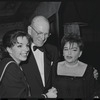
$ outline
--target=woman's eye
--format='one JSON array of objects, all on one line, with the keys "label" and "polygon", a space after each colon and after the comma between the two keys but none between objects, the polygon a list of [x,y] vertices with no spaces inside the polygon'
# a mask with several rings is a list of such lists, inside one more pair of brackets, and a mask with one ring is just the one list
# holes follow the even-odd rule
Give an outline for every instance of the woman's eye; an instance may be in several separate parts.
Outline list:
[{"label": "woman's eye", "polygon": [[77,49],[73,49],[73,51],[77,51]]}]

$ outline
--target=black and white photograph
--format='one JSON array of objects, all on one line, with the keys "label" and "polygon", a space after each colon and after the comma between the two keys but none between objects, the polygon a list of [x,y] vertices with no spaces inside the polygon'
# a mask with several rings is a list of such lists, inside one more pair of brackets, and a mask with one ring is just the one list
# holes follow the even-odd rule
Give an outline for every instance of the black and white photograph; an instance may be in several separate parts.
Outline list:
[{"label": "black and white photograph", "polygon": [[100,58],[99,60],[100,54],[100,5],[99,0],[40,0],[1,0],[0,3],[0,99],[5,98],[11,98],[16,99],[14,98],[22,99],[20,98],[29,99],[48,99],[46,98],[55,99],[66,99],[77,100],[75,99],[87,100],[100,99]]}]

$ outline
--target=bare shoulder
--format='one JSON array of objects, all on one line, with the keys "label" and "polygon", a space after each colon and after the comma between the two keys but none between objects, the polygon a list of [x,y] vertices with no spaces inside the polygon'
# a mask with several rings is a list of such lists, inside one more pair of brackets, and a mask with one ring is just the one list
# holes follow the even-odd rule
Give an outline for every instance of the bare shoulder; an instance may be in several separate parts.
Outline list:
[{"label": "bare shoulder", "polygon": [[62,62],[58,62],[58,66],[56,67],[61,68],[64,66],[65,62],[66,61],[60,61]]},{"label": "bare shoulder", "polygon": [[79,64],[80,68],[85,69],[87,68],[87,64],[83,62],[79,61]]},{"label": "bare shoulder", "polygon": [[59,74],[64,73],[65,67],[65,61],[60,61],[62,62],[58,62],[57,69],[57,73]]}]

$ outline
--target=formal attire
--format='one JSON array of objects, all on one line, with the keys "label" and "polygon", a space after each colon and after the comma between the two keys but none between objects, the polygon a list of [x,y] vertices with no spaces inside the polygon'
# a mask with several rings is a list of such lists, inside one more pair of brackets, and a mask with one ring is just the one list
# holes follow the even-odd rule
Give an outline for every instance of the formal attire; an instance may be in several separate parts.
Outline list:
[{"label": "formal attire", "polygon": [[[21,67],[9,56],[8,58],[4,58],[0,63],[0,79],[2,75],[2,78],[0,82],[0,97],[3,98],[25,98],[29,96],[29,86],[27,82]],[[4,74],[1,73],[4,71],[4,68],[5,70]],[[7,69],[5,69],[6,64],[8,64],[6,68]],[[12,63],[9,63],[10,62]]]},{"label": "formal attire", "polygon": [[55,69],[56,63],[57,65],[58,55],[58,51],[56,47],[49,44],[44,44],[43,49],[44,52],[43,52],[38,49],[34,51],[33,48],[34,44],[32,42],[31,49],[31,50],[28,57],[27,61],[24,63],[22,63],[23,69],[27,78],[28,82],[30,86],[31,92],[33,98],[40,98],[45,97],[41,94],[45,94],[48,90],[49,89],[52,87],[52,84],[54,76],[53,73],[56,73],[52,70]]},{"label": "formal attire", "polygon": [[[57,88],[58,94],[58,98],[92,98],[94,95],[96,87],[96,80],[94,79],[93,72],[94,71],[93,68],[94,67],[92,67],[88,65],[87,65],[86,69],[83,75],[84,76],[75,76],[61,75],[57,75],[56,79],[55,80],[55,87]],[[63,64],[60,64],[64,66],[64,61],[63,63],[62,61]],[[57,69],[58,71],[58,68]]]}]

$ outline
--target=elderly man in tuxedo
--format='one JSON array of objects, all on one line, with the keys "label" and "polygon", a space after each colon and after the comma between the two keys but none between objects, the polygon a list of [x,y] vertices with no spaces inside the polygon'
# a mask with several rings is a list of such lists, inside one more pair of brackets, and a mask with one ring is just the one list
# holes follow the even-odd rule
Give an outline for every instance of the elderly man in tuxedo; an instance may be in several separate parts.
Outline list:
[{"label": "elderly man in tuxedo", "polygon": [[23,69],[27,78],[28,82],[29,83],[31,92],[32,98],[44,98],[42,97],[49,98],[56,98],[57,96],[57,91],[55,87],[53,87],[53,81],[55,77],[57,60],[58,60],[58,51],[56,47],[50,44],[46,43],[46,41],[50,35],[49,31],[50,27],[48,19],[43,16],[37,16],[33,18],[30,25],[28,27],[28,34],[31,36],[32,40],[30,53],[28,57],[28,59],[23,65]]}]

